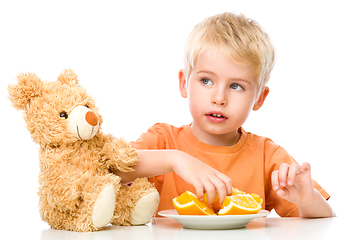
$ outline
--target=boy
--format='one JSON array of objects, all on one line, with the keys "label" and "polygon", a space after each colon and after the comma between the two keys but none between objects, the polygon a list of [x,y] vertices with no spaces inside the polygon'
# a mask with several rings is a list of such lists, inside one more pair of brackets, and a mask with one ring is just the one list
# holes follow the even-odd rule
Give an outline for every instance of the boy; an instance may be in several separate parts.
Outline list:
[{"label": "boy", "polygon": [[309,163],[298,165],[286,151],[267,138],[248,133],[241,127],[247,118],[251,110],[258,110],[263,104],[269,92],[267,85],[274,62],[274,49],[267,35],[255,21],[232,13],[222,13],[204,20],[195,27],[188,38],[185,50],[185,69],[179,72],[179,87],[182,97],[189,99],[189,107],[193,120],[191,124],[177,128],[167,124],[156,124],[131,145],[139,150],[139,163],[134,167],[135,171],[127,173],[117,172],[124,183],[131,182],[137,177],[149,177],[159,191],[161,198],[158,210],[173,209],[172,199],[187,190],[193,191],[202,200],[204,192],[207,192],[209,205],[213,204],[216,190],[219,196],[219,202],[223,203],[226,196],[231,194],[233,186],[246,192],[258,194],[264,200],[262,207],[268,210],[274,209],[280,216],[329,217],[335,216],[326,200],[330,197],[311,177]]}]

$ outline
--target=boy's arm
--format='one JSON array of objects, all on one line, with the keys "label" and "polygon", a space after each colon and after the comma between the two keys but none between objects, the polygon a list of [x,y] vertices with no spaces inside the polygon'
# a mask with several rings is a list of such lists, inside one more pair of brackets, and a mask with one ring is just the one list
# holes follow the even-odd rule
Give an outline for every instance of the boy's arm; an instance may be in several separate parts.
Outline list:
[{"label": "boy's arm", "polygon": [[290,165],[284,163],[280,165],[280,169],[273,172],[272,175],[272,185],[278,196],[287,200],[297,205],[299,210],[300,216],[309,218],[312,217],[334,217],[335,213],[334,212],[328,203],[314,187],[311,177],[311,167],[309,163],[305,163],[301,165],[294,163]]},{"label": "boy's arm", "polygon": [[299,212],[301,217],[307,218],[322,217],[335,217],[336,215],[335,213],[329,204],[323,197],[319,192],[318,190],[314,189],[314,198],[312,203],[302,206],[298,206]]},{"label": "boy's arm", "polygon": [[138,157],[138,163],[133,167],[134,171],[132,172],[121,172],[117,171],[114,173],[121,177],[123,183],[128,183],[133,181],[139,177],[151,177],[168,173],[174,171],[179,176],[194,187],[199,200],[203,198],[204,191],[207,192],[208,198],[208,204],[210,205],[214,202],[216,190],[218,192],[220,204],[223,203],[226,196],[232,194],[232,184],[230,178],[207,165],[199,160],[184,152],[176,150],[137,150],[139,154]]}]

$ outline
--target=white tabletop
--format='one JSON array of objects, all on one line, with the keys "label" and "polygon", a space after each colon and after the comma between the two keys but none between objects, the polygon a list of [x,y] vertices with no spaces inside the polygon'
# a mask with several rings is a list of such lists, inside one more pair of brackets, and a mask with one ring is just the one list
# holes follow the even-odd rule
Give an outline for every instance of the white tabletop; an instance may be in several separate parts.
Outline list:
[{"label": "white tabletop", "polygon": [[194,239],[198,240],[231,239],[288,239],[343,239],[341,232],[343,225],[342,218],[311,219],[293,218],[269,218],[256,219],[249,223],[246,228],[227,230],[195,230],[183,228],[176,220],[164,218],[155,218],[148,224],[143,226],[123,227],[110,226],[98,232],[88,233],[80,233],[57,230],[47,228],[41,231],[40,240],[47,239],[52,240],[62,239],[66,240],[71,239],[110,239],[112,240],[117,239],[124,240],[135,239],[139,240],[168,239],[183,239],[187,240]]}]

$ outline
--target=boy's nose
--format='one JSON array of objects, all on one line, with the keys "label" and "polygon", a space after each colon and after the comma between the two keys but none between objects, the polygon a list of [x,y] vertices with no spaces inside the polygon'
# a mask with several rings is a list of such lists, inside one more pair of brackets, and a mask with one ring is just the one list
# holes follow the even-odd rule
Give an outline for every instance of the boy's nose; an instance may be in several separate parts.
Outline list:
[{"label": "boy's nose", "polygon": [[217,105],[226,106],[226,101],[220,101],[214,100],[212,103]]},{"label": "boy's nose", "polygon": [[224,92],[222,91],[218,91],[214,93],[212,100],[212,104],[223,106],[226,106],[227,104],[227,98]]}]

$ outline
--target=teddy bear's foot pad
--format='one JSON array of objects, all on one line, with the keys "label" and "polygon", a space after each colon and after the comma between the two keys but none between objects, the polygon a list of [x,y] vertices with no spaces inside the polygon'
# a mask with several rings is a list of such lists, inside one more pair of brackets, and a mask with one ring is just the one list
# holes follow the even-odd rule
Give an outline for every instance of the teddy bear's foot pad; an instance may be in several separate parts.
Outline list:
[{"label": "teddy bear's foot pad", "polygon": [[151,219],[156,211],[159,203],[159,195],[157,191],[154,191],[141,198],[137,203],[132,214],[131,219],[131,225],[142,225],[148,223]]},{"label": "teddy bear's foot pad", "polygon": [[105,187],[99,195],[99,196],[94,205],[92,216],[92,221],[94,226],[98,228],[100,228],[107,225],[110,221],[113,215],[115,206],[115,191],[114,186],[110,185],[110,186]]}]

